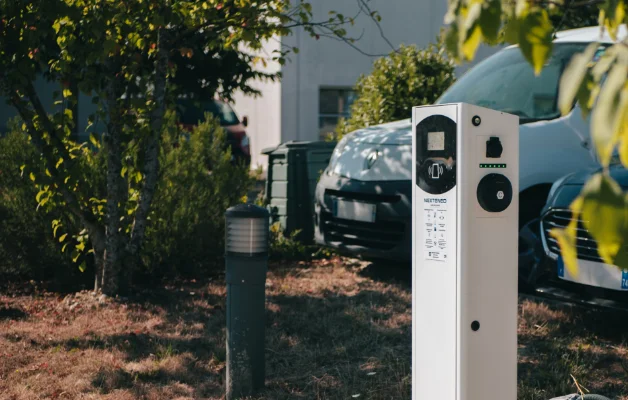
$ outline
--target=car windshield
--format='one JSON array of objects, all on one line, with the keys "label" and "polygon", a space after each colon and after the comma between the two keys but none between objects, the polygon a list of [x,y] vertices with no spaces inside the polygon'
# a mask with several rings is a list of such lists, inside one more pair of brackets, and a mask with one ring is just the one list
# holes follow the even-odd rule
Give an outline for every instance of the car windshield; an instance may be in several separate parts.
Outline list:
[{"label": "car windshield", "polygon": [[521,53],[518,47],[507,48],[488,58],[473,68],[454,84],[437,100],[438,104],[463,102],[513,114],[518,115],[521,123],[557,118],[560,114],[557,105],[558,89],[561,74],[573,55],[586,47],[587,43],[566,43],[564,44],[555,44],[552,56],[547,62],[539,76],[535,76],[534,72],[531,66]]},{"label": "car windshield", "polygon": [[200,101],[192,99],[181,99],[177,101],[177,107],[179,112],[181,123],[188,125],[195,125],[204,120],[204,116],[207,111],[220,120],[220,126],[226,126],[235,125],[240,122],[237,116],[233,110],[228,104],[218,100],[204,101]]}]

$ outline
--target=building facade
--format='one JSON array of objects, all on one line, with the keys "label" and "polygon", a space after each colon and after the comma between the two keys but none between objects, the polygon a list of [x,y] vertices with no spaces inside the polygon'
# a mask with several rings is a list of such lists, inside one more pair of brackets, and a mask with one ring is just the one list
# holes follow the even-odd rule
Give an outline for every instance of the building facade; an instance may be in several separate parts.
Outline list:
[{"label": "building facade", "polygon": [[[283,66],[268,64],[266,71],[282,71],[282,80],[273,83],[261,82],[253,86],[263,93],[257,99],[236,94],[235,110],[241,116],[246,115],[249,119],[248,133],[251,140],[252,166],[261,165],[265,167],[266,157],[260,154],[262,150],[290,140],[303,141],[318,140],[334,128],[339,118],[349,116],[349,107],[354,98],[353,87],[360,75],[369,73],[376,58],[389,53],[401,44],[423,47],[435,41],[441,30],[447,7],[446,0],[372,0],[368,2],[370,8],[379,12],[382,18],[379,27],[364,13],[357,18],[353,27],[347,27],[349,37],[360,38],[354,43],[358,51],[345,42],[323,37],[318,40],[311,37],[301,29],[295,29],[292,35],[267,44],[262,55],[270,55],[275,49],[297,47],[300,52],[290,54],[288,62]],[[329,11],[333,10],[347,16],[355,16],[359,11],[359,2],[355,0],[316,0],[312,4],[315,21],[329,18]],[[497,50],[492,48],[481,48],[476,57],[476,62]],[[457,68],[456,72],[459,77],[472,63]]]}]

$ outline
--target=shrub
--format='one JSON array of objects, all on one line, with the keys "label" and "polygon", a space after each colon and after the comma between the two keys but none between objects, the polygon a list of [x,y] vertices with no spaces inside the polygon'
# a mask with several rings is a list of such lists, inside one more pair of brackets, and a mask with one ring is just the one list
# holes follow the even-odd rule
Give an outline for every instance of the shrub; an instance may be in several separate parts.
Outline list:
[{"label": "shrub", "polygon": [[[171,120],[163,141],[160,156],[161,170],[141,258],[146,269],[137,272],[140,277],[161,278],[165,276],[188,275],[200,276],[217,267],[222,268],[222,258],[224,251],[224,212],[229,207],[246,200],[246,195],[254,180],[246,166],[232,166],[230,150],[226,149],[225,132],[212,118],[184,136]],[[0,140],[0,281],[23,279],[52,280],[63,279],[65,284],[77,289],[79,284],[93,283],[93,257],[86,257],[87,270],[81,273],[76,263],[72,262],[70,252],[61,253],[62,244],[53,237],[52,220],[60,220],[69,231],[80,231],[72,217],[52,202],[37,208],[37,189],[29,177],[29,172],[41,165],[39,155],[27,137],[17,129]],[[106,169],[104,149],[97,154],[79,159],[77,165],[95,197],[103,196]],[[28,167],[23,171],[19,168],[23,165]]]},{"label": "shrub", "polygon": [[180,130],[172,128],[165,134],[160,156],[161,174],[153,202],[153,210],[143,251],[143,264],[147,266],[146,272],[154,276],[175,275],[196,276],[207,273],[216,268],[223,268],[224,238],[224,212],[231,206],[246,201],[246,196],[254,181],[246,166],[232,164],[230,150],[225,150],[225,131],[208,114],[207,121],[201,124],[182,140]]},{"label": "shrub", "polygon": [[61,246],[52,236],[52,220],[69,221],[62,211],[47,207],[37,207],[36,197],[37,189],[29,177],[29,173],[21,169],[22,165],[39,166],[39,156],[29,141],[28,137],[14,129],[13,132],[0,139],[0,281],[7,282],[23,279],[50,280],[56,278],[76,282],[80,274],[76,269],[69,271],[71,264],[69,257],[61,253]]},{"label": "shrub", "polygon": [[442,44],[430,44],[426,49],[419,49],[414,46],[402,46],[388,56],[376,60],[370,74],[359,78],[356,85],[357,98],[351,108],[351,117],[347,120],[340,120],[336,132],[336,138],[357,129],[411,117],[411,110],[413,106],[432,104],[455,81],[453,61],[448,58]]}]

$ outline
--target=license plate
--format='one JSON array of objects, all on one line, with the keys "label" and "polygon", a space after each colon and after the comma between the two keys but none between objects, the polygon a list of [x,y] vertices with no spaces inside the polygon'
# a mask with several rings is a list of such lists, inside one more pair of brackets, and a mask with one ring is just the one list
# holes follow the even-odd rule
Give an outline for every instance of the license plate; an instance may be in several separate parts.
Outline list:
[{"label": "license plate", "polygon": [[376,214],[376,205],[374,204],[354,201],[350,201],[339,199],[335,199],[333,206],[333,214],[336,218],[366,222],[375,222]]},{"label": "license plate", "polygon": [[577,273],[569,271],[566,267],[563,259],[560,255],[557,260],[557,274],[560,279],[595,287],[599,287],[614,290],[620,290],[624,291],[628,290],[628,270],[621,270],[616,266],[579,259]]}]

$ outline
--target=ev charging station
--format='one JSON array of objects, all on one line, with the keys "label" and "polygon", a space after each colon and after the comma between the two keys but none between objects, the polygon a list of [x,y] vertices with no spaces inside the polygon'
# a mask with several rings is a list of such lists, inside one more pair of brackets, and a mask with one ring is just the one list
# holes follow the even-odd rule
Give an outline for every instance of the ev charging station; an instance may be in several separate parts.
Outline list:
[{"label": "ev charging station", "polygon": [[464,103],[457,103],[413,108],[413,235],[412,302],[412,400],[515,400],[517,395],[517,297],[519,157],[519,121],[517,116]]}]

